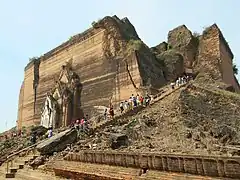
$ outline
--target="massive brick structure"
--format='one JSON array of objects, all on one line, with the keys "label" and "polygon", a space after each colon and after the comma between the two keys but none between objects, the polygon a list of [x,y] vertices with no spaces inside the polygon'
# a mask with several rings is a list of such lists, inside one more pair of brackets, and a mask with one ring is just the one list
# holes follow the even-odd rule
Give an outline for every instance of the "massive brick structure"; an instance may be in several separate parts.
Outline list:
[{"label": "massive brick structure", "polygon": [[17,120],[18,127],[35,125],[40,123],[41,113],[46,97],[46,93],[52,91],[59,79],[62,67],[67,61],[75,73],[78,74],[82,88],[80,98],[81,103],[79,109],[85,113],[92,115],[96,112],[94,106],[109,106],[110,99],[114,104],[122,100],[128,99],[132,93],[141,92],[141,87],[149,86],[157,88],[160,87],[166,83],[162,70],[155,64],[157,63],[154,56],[144,44],[140,40],[134,28],[127,18],[120,20],[117,16],[106,17],[96,23],[93,23],[93,27],[84,32],[73,37],[68,41],[40,57],[31,61],[25,68],[24,80],[20,92],[19,100],[18,121]]},{"label": "massive brick structure", "polygon": [[[235,90],[239,92],[239,86],[233,73],[232,68],[232,60],[233,56],[218,27],[214,25],[207,29],[200,38],[196,39],[186,26],[181,26],[169,32],[168,43],[164,43],[162,48],[152,48],[157,51],[153,53],[141,40],[138,36],[133,26],[126,17],[121,20],[115,16],[111,17],[107,16],[101,20],[92,24],[93,27],[82,33],[74,36],[66,42],[38,58],[35,58],[25,66],[24,80],[20,90],[17,126],[20,130],[23,126],[39,125],[44,104],[47,104],[46,97],[47,92],[54,97],[58,96],[58,107],[62,121],[59,126],[69,124],[71,120],[79,118],[85,114],[93,115],[97,113],[99,107],[109,106],[110,100],[115,106],[121,101],[129,98],[132,93],[144,93],[146,89],[155,92],[169,81],[171,81],[185,70],[191,69],[195,72],[203,71],[205,67],[213,72],[214,77],[221,79],[226,83],[234,86]],[[74,95],[74,88],[71,84],[72,80],[72,75],[62,75],[66,64],[70,71],[78,76],[80,84],[80,91],[78,95]],[[71,102],[68,107],[74,106],[67,111],[63,102],[63,98],[66,88],[71,89],[69,90]],[[158,53],[164,53],[165,62],[160,62],[156,57]],[[168,56],[169,49],[174,50],[174,56]],[[175,57],[176,62],[172,63],[170,57]],[[178,70],[175,66],[175,64],[182,70]],[[65,116],[69,117],[63,123]],[[172,71],[166,69],[172,67]],[[69,115],[63,114],[68,111]],[[63,90],[62,86],[67,87]],[[169,76],[170,72],[174,74]]]},{"label": "massive brick structure", "polygon": [[[233,72],[233,64],[232,62],[233,58],[233,54],[221,31],[215,23],[205,29],[201,35],[194,34],[184,25],[179,26],[172,30],[168,34],[168,42],[161,43],[161,44],[151,49],[159,58],[165,62],[166,66],[173,65],[173,63],[180,63],[181,58],[176,58],[179,52],[184,60],[184,66],[185,72],[202,73],[206,73],[211,74],[211,78],[217,81],[221,81],[228,85],[232,86],[236,92],[240,92],[240,87],[236,78]],[[182,71],[180,67],[176,70],[180,75]],[[166,52],[171,55],[169,61],[169,57],[166,58]],[[159,49],[159,47],[165,47],[165,52],[163,48]],[[170,63],[173,58],[175,62]]]}]

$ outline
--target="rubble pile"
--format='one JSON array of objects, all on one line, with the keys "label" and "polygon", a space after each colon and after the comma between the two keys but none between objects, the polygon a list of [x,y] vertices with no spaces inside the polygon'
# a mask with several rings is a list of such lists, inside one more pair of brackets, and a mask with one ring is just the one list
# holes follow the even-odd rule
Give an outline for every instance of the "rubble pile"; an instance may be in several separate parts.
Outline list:
[{"label": "rubble pile", "polygon": [[239,95],[221,89],[212,91],[202,88],[198,88],[197,84],[195,85],[190,85],[184,89],[173,93],[157,103],[133,116],[128,117],[123,120],[118,121],[123,123],[117,123],[107,126],[91,136],[83,137],[72,147],[71,151],[77,152],[83,150],[89,149],[98,150],[109,150],[135,152],[153,152],[189,154],[212,155],[240,155],[240,136],[239,132],[240,112],[236,110],[240,103],[240,99]]}]

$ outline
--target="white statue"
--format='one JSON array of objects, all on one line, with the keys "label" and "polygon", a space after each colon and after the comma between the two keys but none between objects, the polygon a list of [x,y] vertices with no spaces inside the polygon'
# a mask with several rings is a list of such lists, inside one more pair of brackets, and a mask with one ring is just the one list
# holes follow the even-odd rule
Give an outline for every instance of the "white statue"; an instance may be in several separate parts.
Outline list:
[{"label": "white statue", "polygon": [[41,116],[41,126],[43,126],[47,128],[51,127],[54,128],[56,123],[56,116],[57,118],[56,113],[57,113],[56,110],[56,105],[53,101],[55,100],[49,95],[51,94],[47,94],[47,95],[43,109]]}]

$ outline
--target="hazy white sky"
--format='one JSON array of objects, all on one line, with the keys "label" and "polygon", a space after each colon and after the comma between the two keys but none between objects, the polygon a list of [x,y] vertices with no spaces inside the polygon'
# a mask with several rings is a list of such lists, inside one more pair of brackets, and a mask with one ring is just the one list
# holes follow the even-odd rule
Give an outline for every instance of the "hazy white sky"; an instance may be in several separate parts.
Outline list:
[{"label": "hazy white sky", "polygon": [[103,0],[99,1],[95,0],[82,1],[78,0],[69,0],[65,1],[55,0],[23,0],[19,1],[13,0],[0,0],[0,68],[0,80],[1,85],[0,92],[1,97],[0,108],[1,115],[0,120],[0,132],[15,125],[17,114],[19,89],[23,80],[24,68],[30,57],[41,55],[67,40],[73,35],[81,32],[89,28],[92,22],[107,15],[116,15],[121,18],[128,17],[135,27],[140,37],[147,45],[153,46],[167,39],[167,32],[177,26],[184,24],[193,31],[202,32],[203,28],[216,22],[221,29],[235,56],[234,61],[240,66],[240,54],[239,50],[240,34],[239,35],[240,24],[236,17],[240,17],[240,1],[232,0],[225,1],[223,0],[204,0],[198,1],[186,0],[182,1],[176,0],[170,0],[166,1],[160,0],[123,0],[119,1],[113,0]]}]

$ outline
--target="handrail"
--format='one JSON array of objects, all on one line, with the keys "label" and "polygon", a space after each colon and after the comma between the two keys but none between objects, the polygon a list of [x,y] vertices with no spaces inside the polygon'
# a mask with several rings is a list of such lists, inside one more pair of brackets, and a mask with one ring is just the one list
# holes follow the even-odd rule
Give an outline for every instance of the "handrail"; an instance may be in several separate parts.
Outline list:
[{"label": "handrail", "polygon": [[30,146],[23,149],[8,156],[7,155],[7,159],[11,159],[10,158],[19,154],[22,152],[23,152],[30,149],[31,148],[37,145],[38,144],[34,144]]},{"label": "handrail", "polygon": [[25,151],[30,150],[33,148],[35,154],[35,147],[42,142],[43,142],[43,140],[30,146],[23,149],[8,156],[7,157],[6,161],[5,161],[7,164],[7,174],[9,171],[9,162],[11,162],[11,168],[13,165],[13,163],[12,160],[13,162],[12,157],[13,157],[20,154],[21,153]]}]

